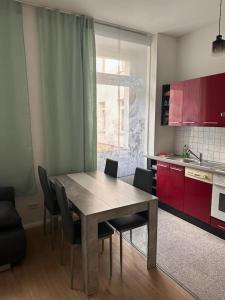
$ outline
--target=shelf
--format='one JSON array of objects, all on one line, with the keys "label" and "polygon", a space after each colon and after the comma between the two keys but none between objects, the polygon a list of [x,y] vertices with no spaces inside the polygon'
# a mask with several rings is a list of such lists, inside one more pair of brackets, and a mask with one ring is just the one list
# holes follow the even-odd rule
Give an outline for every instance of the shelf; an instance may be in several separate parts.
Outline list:
[{"label": "shelf", "polygon": [[[161,113],[161,126],[165,126],[169,125],[168,114],[169,116],[169,110],[170,92],[170,85],[168,84],[162,86],[162,96]],[[164,104],[165,103],[167,104]]]}]

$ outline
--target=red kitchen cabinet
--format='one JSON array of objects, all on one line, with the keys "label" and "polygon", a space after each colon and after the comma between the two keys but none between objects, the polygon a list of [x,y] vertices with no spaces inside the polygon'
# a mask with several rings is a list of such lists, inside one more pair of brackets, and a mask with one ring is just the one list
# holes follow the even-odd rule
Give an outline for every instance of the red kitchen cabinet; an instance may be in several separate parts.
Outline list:
[{"label": "red kitchen cabinet", "polygon": [[184,212],[189,215],[198,219],[206,223],[210,224],[211,201],[212,195],[212,185],[198,180],[185,177],[185,182],[184,203]]},{"label": "red kitchen cabinet", "polygon": [[170,167],[168,163],[161,162],[157,162],[157,196],[159,199],[159,201],[164,203],[169,204],[169,199],[168,195],[169,189],[169,185]]},{"label": "red kitchen cabinet", "polygon": [[182,121],[183,101],[183,82],[181,81],[182,82],[178,82],[171,85],[170,93],[170,97],[169,116],[169,125],[174,126],[180,126],[182,125]]},{"label": "red kitchen cabinet", "polygon": [[220,127],[218,126],[224,127],[225,125],[225,118],[221,116],[221,113],[225,112],[225,73],[221,73],[223,74],[220,74],[204,77],[201,79],[202,83],[202,100],[203,104],[202,107],[201,122],[203,126],[209,126]]},{"label": "red kitchen cabinet", "polygon": [[184,167],[179,166],[171,164],[160,162],[158,162],[157,167],[157,195],[160,201],[176,209],[181,211],[183,210],[184,188]]},{"label": "red kitchen cabinet", "polygon": [[201,88],[202,90],[202,82],[200,78],[196,79],[195,79],[184,81],[183,84],[183,99],[182,120],[182,124],[186,126],[196,126],[200,125],[201,121],[200,112],[201,114],[202,99],[201,97],[202,93]]},{"label": "red kitchen cabinet", "polygon": [[171,83],[169,116],[169,126],[186,126],[225,127],[225,73],[221,74],[219,74],[188,80],[182,81],[172,84]]},{"label": "red kitchen cabinet", "polygon": [[184,194],[185,172],[185,168],[181,166],[171,164],[170,166],[169,185],[168,198],[169,196],[168,203],[169,205],[174,208],[178,210],[183,211]]}]

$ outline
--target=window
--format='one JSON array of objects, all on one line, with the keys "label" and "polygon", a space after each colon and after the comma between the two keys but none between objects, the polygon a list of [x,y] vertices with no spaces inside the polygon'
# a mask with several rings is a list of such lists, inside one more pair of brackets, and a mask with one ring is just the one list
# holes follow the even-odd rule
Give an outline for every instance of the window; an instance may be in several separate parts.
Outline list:
[{"label": "window", "polygon": [[100,131],[104,132],[106,129],[106,117],[105,102],[99,102],[98,107],[99,111],[98,118],[97,117],[99,124],[99,131]]},{"label": "window", "polygon": [[109,28],[106,26],[101,26],[100,31],[96,28],[96,49],[97,55],[96,59],[97,79],[97,109],[98,113],[97,117],[98,163],[98,168],[103,171],[105,164],[105,158],[111,158],[119,161],[119,176],[126,176],[134,173],[136,166],[146,167],[146,162],[144,155],[146,152],[147,123],[148,99],[148,65],[149,46],[146,42],[146,37],[134,35],[114,28]]},{"label": "window", "polygon": [[125,103],[124,99],[120,99],[120,104],[119,102],[120,108],[120,131],[122,134],[125,130]]}]

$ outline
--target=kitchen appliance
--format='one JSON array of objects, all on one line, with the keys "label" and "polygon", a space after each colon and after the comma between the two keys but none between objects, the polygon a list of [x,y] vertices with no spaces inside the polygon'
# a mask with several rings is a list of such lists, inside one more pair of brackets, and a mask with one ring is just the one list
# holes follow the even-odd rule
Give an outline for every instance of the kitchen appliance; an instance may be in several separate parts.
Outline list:
[{"label": "kitchen appliance", "polygon": [[225,176],[215,174],[213,177],[213,190],[212,197],[211,216],[213,217],[224,222],[225,222]]},{"label": "kitchen appliance", "polygon": [[194,179],[207,183],[212,184],[213,180],[213,178],[212,173],[211,173],[204,171],[191,168],[185,168],[185,176],[190,178]]},{"label": "kitchen appliance", "polygon": [[185,181],[184,204],[184,212],[188,215],[200,220],[205,223],[210,224],[211,220],[211,210],[212,188],[212,173],[207,172],[191,168],[185,168]]}]

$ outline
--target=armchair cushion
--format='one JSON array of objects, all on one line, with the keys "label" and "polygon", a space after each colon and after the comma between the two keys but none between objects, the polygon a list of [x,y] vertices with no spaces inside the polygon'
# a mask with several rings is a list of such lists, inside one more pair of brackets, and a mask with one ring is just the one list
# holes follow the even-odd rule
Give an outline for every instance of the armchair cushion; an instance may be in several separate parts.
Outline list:
[{"label": "armchair cushion", "polygon": [[3,201],[7,201],[11,202],[15,207],[15,192],[13,187],[0,187],[0,202]]},{"label": "armchair cushion", "polygon": [[14,206],[11,202],[7,201],[0,201],[0,230],[4,229],[8,229],[18,227],[16,226],[21,226],[21,219]]}]

